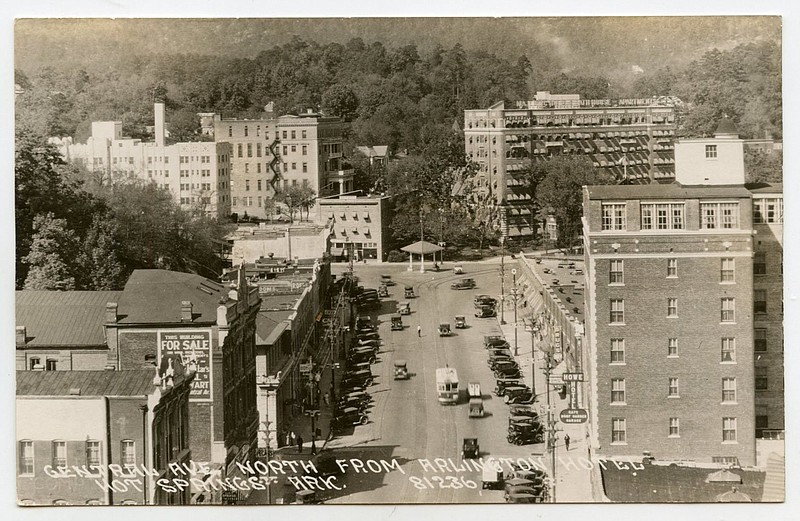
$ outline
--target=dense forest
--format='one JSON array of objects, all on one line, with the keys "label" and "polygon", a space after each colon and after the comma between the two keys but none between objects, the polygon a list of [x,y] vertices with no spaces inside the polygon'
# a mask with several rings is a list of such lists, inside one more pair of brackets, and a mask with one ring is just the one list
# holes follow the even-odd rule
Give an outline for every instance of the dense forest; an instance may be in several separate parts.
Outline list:
[{"label": "dense forest", "polygon": [[[391,226],[398,243],[417,239],[421,220],[426,237],[443,237],[450,245],[480,247],[497,236],[498,214],[491,201],[479,201],[468,192],[474,167],[464,155],[463,133],[457,131],[465,109],[486,107],[499,100],[531,99],[536,90],[579,94],[584,98],[676,96],[683,100],[678,110],[681,136],[710,135],[723,115],[732,117],[743,137],[782,137],[781,47],[770,40],[738,45],[727,50],[712,50],[679,67],[668,65],[636,74],[623,83],[602,75],[572,72],[552,54],[530,51],[513,57],[466,49],[459,44],[422,50],[413,43],[390,47],[356,37],[345,43],[322,44],[296,37],[249,57],[189,54],[125,54],[110,69],[107,63],[87,61],[81,69],[49,65],[33,69],[17,62],[15,81],[23,89],[16,101],[16,188],[17,286],[38,289],[109,289],[119,287],[134,268],[155,267],[198,272],[212,277],[220,271],[219,244],[224,235],[223,224],[180,209],[169,196],[148,185],[130,182],[94,187],[85,172],[64,163],[45,141],[46,136],[72,136],[81,143],[89,136],[91,121],[121,119],[126,136],[147,138],[146,127],[153,124],[152,100],[166,99],[172,139],[199,140],[197,112],[216,112],[228,116],[258,116],[271,101],[278,115],[312,109],[342,117],[350,123],[345,150],[355,164],[359,188],[387,190],[402,209]],[[608,182],[593,174],[589,161],[555,159],[525,172],[539,215],[553,211],[565,230],[577,229],[580,212],[579,187],[587,181]],[[394,152],[406,152],[388,173],[367,169],[353,150],[355,145],[387,145]],[[754,180],[780,180],[780,158],[757,157],[747,160]],[[564,245],[575,238],[564,233]]]}]

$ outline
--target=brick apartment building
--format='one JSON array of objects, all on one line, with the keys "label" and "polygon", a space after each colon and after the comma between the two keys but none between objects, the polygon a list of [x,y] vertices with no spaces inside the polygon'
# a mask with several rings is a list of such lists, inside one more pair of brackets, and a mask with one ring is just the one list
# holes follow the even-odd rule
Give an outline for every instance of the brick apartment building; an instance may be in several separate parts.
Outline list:
[{"label": "brick apartment building", "polygon": [[[166,494],[155,486],[156,480],[173,477],[169,464],[187,464],[192,458],[189,442],[189,400],[194,368],[165,363],[157,371],[153,368],[124,371],[96,370],[74,371],[18,371],[16,384],[17,494],[20,505],[96,505],[189,504],[188,492]],[[142,472],[142,468],[156,470],[157,476]]]},{"label": "brick apartment building", "polygon": [[[159,270],[136,270],[129,279],[117,303],[109,303],[106,311],[105,326],[109,349],[108,365],[122,371],[149,367],[154,361],[165,357],[180,360],[197,359],[197,369],[190,396],[190,443],[195,461],[209,463],[225,475],[236,476],[236,462],[252,459],[255,453],[258,418],[256,406],[255,342],[256,316],[260,303],[257,288],[248,285],[242,269],[235,284],[228,287],[196,275]],[[216,500],[195,491],[192,501],[210,502]]]},{"label": "brick apartment building", "polygon": [[311,112],[277,117],[268,112],[262,119],[236,119],[216,118],[214,122],[214,135],[217,143],[229,143],[231,147],[231,212],[241,216],[265,217],[264,201],[279,191],[295,185],[308,186],[320,195],[352,191],[353,171],[343,160],[342,143],[343,122],[338,118],[327,117]]},{"label": "brick apartment building", "polygon": [[586,263],[586,324],[594,433],[592,442],[600,454],[638,457],[648,450],[658,459],[684,459],[707,462],[755,464],[757,430],[782,425],[782,400],[782,378],[772,386],[758,378],[776,379],[782,370],[779,266],[778,195],[766,188],[752,193],[744,186],[743,145],[731,123],[724,119],[713,138],[681,140],[676,143],[676,183],[670,185],[584,186],[584,243]]},{"label": "brick apartment building", "polygon": [[502,214],[502,233],[508,237],[532,236],[535,228],[531,188],[516,175],[533,163],[558,155],[585,155],[596,167],[634,183],[669,182],[674,179],[673,137],[675,130],[674,99],[658,99],[582,100],[578,94],[557,95],[539,91],[532,101],[517,101],[514,107],[508,107],[501,101],[486,109],[465,110],[464,130],[466,154],[479,165],[477,189],[489,193],[505,210]]}]

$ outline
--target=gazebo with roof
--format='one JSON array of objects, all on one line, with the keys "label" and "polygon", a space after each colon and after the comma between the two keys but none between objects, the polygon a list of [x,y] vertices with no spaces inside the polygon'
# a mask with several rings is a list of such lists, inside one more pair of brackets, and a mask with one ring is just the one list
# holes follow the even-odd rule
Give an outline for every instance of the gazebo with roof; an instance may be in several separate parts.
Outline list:
[{"label": "gazebo with roof", "polygon": [[415,254],[420,256],[420,273],[425,273],[424,258],[424,254],[433,254],[442,250],[444,248],[426,241],[422,240],[401,248],[401,250],[410,253],[408,271],[413,271],[413,257]]}]

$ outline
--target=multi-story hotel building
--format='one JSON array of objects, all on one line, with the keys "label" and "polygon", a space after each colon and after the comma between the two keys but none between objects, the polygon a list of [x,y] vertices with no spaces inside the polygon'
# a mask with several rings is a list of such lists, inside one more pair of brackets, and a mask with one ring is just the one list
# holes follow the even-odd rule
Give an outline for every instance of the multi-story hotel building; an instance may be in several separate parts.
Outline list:
[{"label": "multi-story hotel building", "polygon": [[586,155],[596,167],[611,172],[621,180],[640,183],[669,182],[674,178],[673,138],[675,129],[675,117],[671,101],[654,99],[582,100],[578,94],[557,95],[539,91],[532,101],[520,101],[507,108],[502,100],[487,109],[466,110],[464,128],[466,154],[479,165],[477,189],[491,194],[496,202],[504,208],[501,217],[503,234],[508,237],[530,236],[534,233],[532,189],[516,174],[536,161],[542,161],[556,155]]},{"label": "multi-story hotel building", "polygon": [[319,195],[352,191],[353,170],[343,162],[342,145],[342,121],[338,118],[322,116],[316,113],[309,112],[298,115],[288,115],[258,119],[216,119],[213,124],[216,143],[229,143],[231,147],[231,211],[241,217],[246,214],[264,219],[264,202],[278,191],[287,189],[291,186],[308,186]]},{"label": "multi-story hotel building", "polygon": [[92,122],[92,134],[85,144],[73,144],[71,138],[51,138],[50,142],[56,145],[66,161],[83,163],[86,168],[103,176],[105,182],[109,182],[117,176],[135,177],[169,190],[181,207],[188,210],[199,210],[213,216],[227,216],[230,212],[230,162],[232,154],[230,144],[219,142],[191,142],[165,145],[165,109],[163,103],[155,103],[155,142],[147,142],[122,136],[122,123],[118,121]]},{"label": "multi-story hotel building", "polygon": [[714,138],[678,140],[675,147],[676,183],[670,185],[584,186],[584,242],[586,262],[586,324],[594,446],[601,455],[640,456],[648,450],[658,459],[683,459],[708,462],[756,464],[756,438],[771,428],[782,428],[782,385],[780,251],[781,196],[772,189],[747,190],[744,185],[743,145],[730,121],[722,121]]}]

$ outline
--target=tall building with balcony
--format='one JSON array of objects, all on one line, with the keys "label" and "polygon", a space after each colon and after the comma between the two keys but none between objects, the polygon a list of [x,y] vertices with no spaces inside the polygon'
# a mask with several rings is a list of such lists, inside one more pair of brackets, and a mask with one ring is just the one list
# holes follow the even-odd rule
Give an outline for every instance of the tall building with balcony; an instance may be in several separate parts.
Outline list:
[{"label": "tall building with balcony", "polygon": [[156,103],[154,107],[155,113],[154,142],[147,142],[122,136],[122,123],[118,121],[92,122],[92,134],[84,145],[73,143],[71,138],[51,138],[50,142],[56,146],[67,161],[83,164],[87,169],[102,177],[104,182],[112,182],[117,176],[137,178],[168,190],[179,205],[186,210],[198,210],[212,216],[227,216],[230,212],[230,171],[231,149],[229,143],[199,142],[189,142],[166,145],[165,107],[163,103]]},{"label": "tall building with balcony", "polygon": [[591,393],[592,443],[601,455],[638,457],[648,450],[658,459],[676,459],[748,465],[756,464],[756,441],[770,430],[783,428],[781,305],[782,299],[780,280],[782,203],[778,187],[746,188],[742,155],[743,144],[729,120],[723,120],[713,138],[679,140],[676,144],[676,183],[668,185],[584,186],[584,243],[586,262],[586,325]]},{"label": "tall building with balcony", "polygon": [[509,108],[501,101],[486,109],[466,110],[464,128],[466,154],[479,165],[477,189],[491,194],[496,202],[504,208],[501,217],[503,234],[508,237],[531,236],[534,232],[534,212],[531,188],[518,174],[535,162],[559,155],[586,155],[595,166],[613,174],[620,180],[630,183],[671,182],[674,178],[673,138],[675,130],[674,100],[666,99],[582,99],[576,94],[557,95],[539,91],[532,101],[519,101]]},{"label": "tall building with balcony", "polygon": [[342,159],[342,122],[339,118],[327,117],[311,112],[296,115],[272,116],[270,112],[262,119],[235,119],[219,118],[214,120],[214,135],[217,143],[229,143],[231,147],[231,212],[241,216],[245,215],[265,218],[264,202],[277,192],[293,186],[308,186],[319,195],[344,192],[352,189],[353,171]]}]

